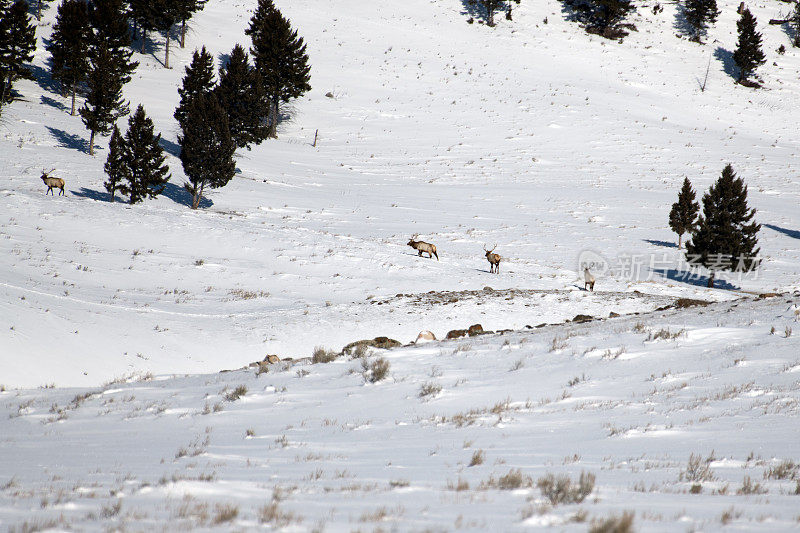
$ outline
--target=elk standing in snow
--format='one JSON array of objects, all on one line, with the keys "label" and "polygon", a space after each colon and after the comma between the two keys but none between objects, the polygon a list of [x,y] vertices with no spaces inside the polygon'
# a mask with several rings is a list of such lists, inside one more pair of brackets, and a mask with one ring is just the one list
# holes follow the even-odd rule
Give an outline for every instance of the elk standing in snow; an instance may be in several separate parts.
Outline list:
[{"label": "elk standing in snow", "polygon": [[589,268],[585,266],[584,272],[585,286],[585,290],[589,290],[593,292],[595,283],[595,277],[589,272]]},{"label": "elk standing in snow", "polygon": [[59,195],[65,195],[64,189],[65,183],[64,179],[52,177],[48,175],[56,169],[52,169],[49,171],[43,171],[41,178],[46,186],[48,187],[46,194],[56,188],[60,189]]},{"label": "elk standing in snow", "polygon": [[484,244],[483,250],[484,248],[486,258],[490,264],[490,273],[499,273],[499,266],[501,259],[500,255],[493,252],[497,245],[495,245],[491,250],[487,250]]},{"label": "elk standing in snow", "polygon": [[418,251],[418,255],[421,257],[423,252],[429,253],[429,258],[432,258],[435,254],[437,261],[439,260],[436,247],[435,245],[421,241],[416,241],[411,238],[407,244],[413,248]]}]

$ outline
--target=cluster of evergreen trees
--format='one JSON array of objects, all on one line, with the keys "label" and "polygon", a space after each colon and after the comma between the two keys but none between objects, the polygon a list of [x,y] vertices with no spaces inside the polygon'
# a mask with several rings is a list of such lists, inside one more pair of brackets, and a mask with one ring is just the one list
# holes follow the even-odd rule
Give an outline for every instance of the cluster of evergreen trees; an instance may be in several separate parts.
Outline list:
[{"label": "cluster of evergreen trees", "polygon": [[0,115],[5,104],[12,101],[14,95],[13,88],[15,81],[21,78],[31,79],[32,75],[26,64],[32,60],[36,44],[35,27],[28,14],[28,3],[24,0],[17,0],[13,2],[9,0],[0,0]]},{"label": "cluster of evergreen trees", "polygon": [[758,232],[761,226],[754,222],[755,210],[747,207],[747,188],[742,179],[737,177],[731,165],[727,164],[724,168],[720,177],[703,197],[703,214],[698,217],[699,205],[695,200],[696,195],[687,177],[685,179],[677,201],[672,207],[669,216],[669,225],[679,236],[678,247],[685,232],[691,235],[691,240],[686,243],[686,257],[690,264],[700,264],[706,267],[710,272],[708,287],[713,287],[716,271],[749,271],[757,266],[759,249],[756,249]]}]

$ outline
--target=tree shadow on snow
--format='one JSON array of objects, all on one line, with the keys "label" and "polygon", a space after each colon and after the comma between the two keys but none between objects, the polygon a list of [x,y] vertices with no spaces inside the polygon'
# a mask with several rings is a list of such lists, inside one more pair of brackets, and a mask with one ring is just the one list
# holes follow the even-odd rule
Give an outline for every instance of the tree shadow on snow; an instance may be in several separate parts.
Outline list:
[{"label": "tree shadow on snow", "polygon": [[658,246],[672,248],[677,248],[677,244],[672,242],[658,240],[648,239],[643,239],[643,241]]},{"label": "tree shadow on snow", "polygon": [[166,139],[162,137],[159,141],[159,144],[164,151],[173,156],[180,159],[181,149],[179,144],[170,140]]},{"label": "tree shadow on snow", "polygon": [[[73,190],[69,190],[71,194],[77,197],[91,199],[97,201],[101,201],[110,202],[111,196],[108,192],[95,190],[84,187],[81,187],[81,189],[77,191]],[[117,197],[117,201],[119,201],[119,197]]]},{"label": "tree shadow on snow", "polygon": [[[671,269],[657,269],[652,272],[656,272],[673,281],[706,288],[708,284],[708,276],[691,273],[685,270]],[[739,287],[723,279],[715,278],[714,288],[726,290],[741,290]]]},{"label": "tree shadow on snow", "polygon": [[88,153],[89,147],[89,141],[80,136],[66,132],[62,130],[48,126],[47,128],[51,134],[56,140],[59,143],[58,146],[77,150]]},{"label": "tree shadow on snow", "polygon": [[692,37],[694,34],[694,27],[686,20],[685,10],[683,4],[678,4],[674,17],[673,28],[682,35],[688,37]]},{"label": "tree shadow on snow", "polygon": [[63,103],[59,102],[54,99],[44,95],[43,94],[40,98],[41,103],[52,107],[62,111],[68,112],[69,108],[65,105]]},{"label": "tree shadow on snow", "polygon": [[[191,194],[182,186],[179,186],[168,181],[163,192],[163,195],[176,203],[191,207],[193,198]],[[208,208],[214,205],[213,201],[208,198],[204,194],[198,208]]]},{"label": "tree shadow on snow", "polygon": [[592,10],[588,3],[583,0],[561,0],[561,9],[563,17],[567,21],[587,25],[591,23]]},{"label": "tree shadow on snow", "polygon": [[725,73],[735,79],[738,79],[738,69],[733,58],[733,52],[732,52],[721,47],[717,47],[714,52],[714,57],[721,62],[722,62]]},{"label": "tree shadow on snow", "polygon": [[800,239],[800,231],[787,229],[777,226],[770,224],[764,224],[764,226],[771,229],[775,231],[796,239]]},{"label": "tree shadow on snow", "polygon": [[38,65],[29,65],[29,70],[33,76],[35,81],[43,90],[60,95],[61,93],[61,84],[52,78],[51,72],[49,66],[51,62],[50,58],[47,59],[48,69],[44,68]]}]

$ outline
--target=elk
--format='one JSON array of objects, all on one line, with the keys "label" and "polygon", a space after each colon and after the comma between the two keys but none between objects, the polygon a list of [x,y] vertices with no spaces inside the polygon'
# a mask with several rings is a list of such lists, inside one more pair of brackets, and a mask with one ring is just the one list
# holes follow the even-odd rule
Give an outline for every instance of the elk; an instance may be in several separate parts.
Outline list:
[{"label": "elk", "polygon": [[432,258],[435,254],[437,261],[439,260],[436,247],[435,245],[421,241],[415,241],[412,237],[407,244],[413,248],[418,251],[418,254],[421,258],[424,251],[429,254],[429,258]]},{"label": "elk", "polygon": [[60,189],[59,195],[65,195],[64,189],[65,183],[64,179],[52,177],[48,175],[56,169],[52,169],[48,171],[42,170],[42,174],[41,178],[44,183],[48,188],[46,194],[53,191],[54,187]]},{"label": "elk", "polygon": [[490,273],[499,273],[499,265],[502,258],[499,254],[493,253],[494,249],[496,248],[497,244],[490,250],[487,250],[484,244],[483,250],[484,248],[486,258],[490,264]]},{"label": "elk", "polygon": [[585,286],[584,289],[589,290],[593,292],[595,283],[595,277],[589,272],[589,268],[585,266],[584,271]]}]

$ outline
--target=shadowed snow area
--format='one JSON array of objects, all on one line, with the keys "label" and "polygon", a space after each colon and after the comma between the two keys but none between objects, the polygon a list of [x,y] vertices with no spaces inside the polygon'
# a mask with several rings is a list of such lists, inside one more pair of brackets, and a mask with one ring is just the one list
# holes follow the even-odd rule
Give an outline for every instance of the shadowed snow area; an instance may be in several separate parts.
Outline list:
[{"label": "shadowed snow area", "polygon": [[[256,0],[210,0],[191,22],[186,48],[170,46],[172,69],[163,69],[164,36],[155,34],[124,94],[134,109],[140,102],[159,130],[173,177],[164,196],[139,204],[112,203],[103,186],[108,137],[97,136],[94,158],[88,155],[89,134],[50,78],[42,41],[51,33],[57,6],[49,5],[37,27],[36,78],[15,84],[23,98],[3,108],[0,138],[0,530],[282,529],[288,531],[503,531],[535,529],[586,531],[592,522],[631,511],[635,531],[796,530],[800,493],[799,395],[800,187],[797,131],[800,57],[782,28],[765,22],[785,16],[788,3],[752,4],[769,62],[758,70],[764,90],[734,85],[727,62],[736,44],[737,1],[725,0],[703,46],[680,36],[679,5],[643,6],[629,20],[638,27],[620,43],[588,34],[564,17],[559,1],[523,2],[493,28],[466,22],[476,8],[456,0],[377,2],[306,0],[274,2],[307,42],[313,90],[285,107],[277,138],[236,154],[237,174],[225,188],[210,191],[200,210],[189,210],[173,113],[184,72],[194,49],[205,45],[216,59],[242,43]],[[689,279],[667,216],[685,176],[701,197],[728,162],[745,181],[758,223],[762,266],[755,275],[718,277],[716,289],[706,289],[707,271]],[[315,346],[339,352],[347,343],[381,335],[406,346],[311,365]],[[570,503],[548,499],[548,476],[568,475],[575,486],[582,471],[595,476]],[[431,330],[438,339],[474,323],[493,334],[412,346],[420,330]],[[52,168],[66,182],[65,197],[46,196],[39,174]],[[596,291],[586,292],[579,261],[590,256],[611,269],[595,269]],[[412,236],[437,245],[439,260],[419,257],[406,243]],[[501,254],[500,274],[490,274],[483,248]],[[706,306],[674,307],[681,297],[711,303]],[[285,361],[255,367],[269,353]],[[380,357],[390,364],[382,380]],[[572,322],[578,314],[598,319]]]}]

